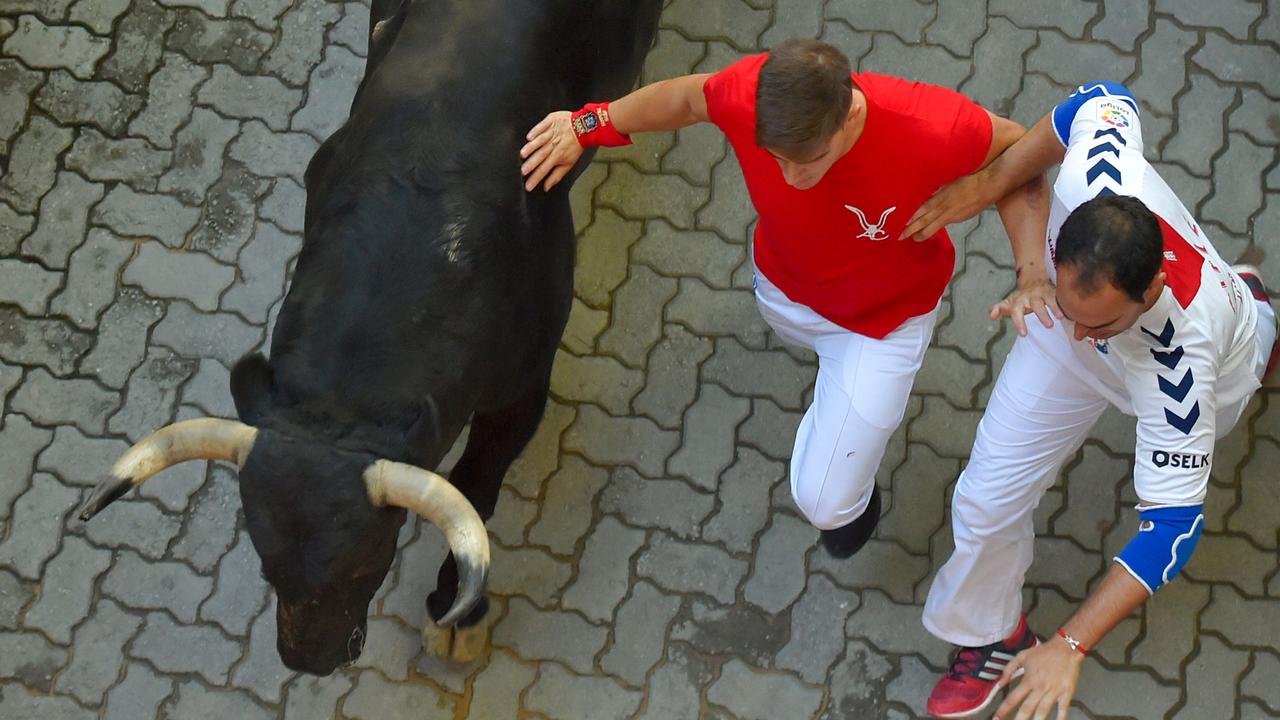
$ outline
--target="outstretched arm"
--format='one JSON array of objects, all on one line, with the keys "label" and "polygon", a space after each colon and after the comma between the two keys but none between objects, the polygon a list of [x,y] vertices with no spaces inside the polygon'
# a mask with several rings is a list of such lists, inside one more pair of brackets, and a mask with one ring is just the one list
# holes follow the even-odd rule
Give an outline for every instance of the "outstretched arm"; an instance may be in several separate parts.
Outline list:
[{"label": "outstretched arm", "polygon": [[[709,120],[703,87],[710,74],[695,74],[668,79],[645,86],[609,104],[609,114],[612,125],[621,134],[627,135],[637,132],[671,130]],[[557,111],[550,114],[530,130],[526,137],[528,141],[521,149],[521,174],[526,177],[525,188],[530,192],[541,183],[545,191],[553,187],[571,170],[583,152],[570,123],[571,111]]]}]

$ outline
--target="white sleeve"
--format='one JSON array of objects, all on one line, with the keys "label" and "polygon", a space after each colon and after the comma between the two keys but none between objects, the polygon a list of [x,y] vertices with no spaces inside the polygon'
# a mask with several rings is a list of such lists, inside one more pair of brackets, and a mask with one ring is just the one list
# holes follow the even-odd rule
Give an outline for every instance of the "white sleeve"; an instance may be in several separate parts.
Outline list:
[{"label": "white sleeve", "polygon": [[1056,135],[1067,150],[1053,190],[1068,212],[1090,199],[1107,194],[1137,196],[1141,193],[1149,167],[1144,157],[1138,106],[1130,92],[1118,83],[1102,82],[1083,86],[1052,110],[1052,123]]},{"label": "white sleeve", "polygon": [[1158,321],[1144,316],[1137,325],[1146,344],[1125,360],[1126,381],[1137,419],[1134,479],[1136,494],[1146,505],[1196,505],[1204,501],[1210,472],[1215,441],[1217,356],[1210,338],[1197,331],[1184,316],[1165,318],[1162,326],[1154,326]]}]

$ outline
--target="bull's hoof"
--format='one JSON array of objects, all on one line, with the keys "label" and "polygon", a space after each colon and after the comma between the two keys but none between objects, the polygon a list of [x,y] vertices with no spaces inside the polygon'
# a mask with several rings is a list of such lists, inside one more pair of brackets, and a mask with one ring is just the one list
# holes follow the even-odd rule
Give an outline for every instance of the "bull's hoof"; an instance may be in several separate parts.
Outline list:
[{"label": "bull's hoof", "polygon": [[490,632],[490,624],[486,618],[474,625],[463,628],[459,627],[443,628],[428,619],[422,631],[423,648],[426,652],[454,664],[463,665],[473,663],[482,656],[488,644]]}]

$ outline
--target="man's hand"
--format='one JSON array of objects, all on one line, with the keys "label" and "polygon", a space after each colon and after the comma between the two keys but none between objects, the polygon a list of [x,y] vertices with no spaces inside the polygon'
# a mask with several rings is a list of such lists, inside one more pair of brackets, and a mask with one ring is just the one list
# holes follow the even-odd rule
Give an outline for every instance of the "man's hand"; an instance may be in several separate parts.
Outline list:
[{"label": "man's hand", "polygon": [[571,113],[567,111],[558,111],[550,114],[530,130],[526,137],[528,141],[520,150],[520,156],[523,160],[520,173],[526,178],[525,189],[531,192],[542,182],[544,191],[549,190],[557,184],[568,174],[583,152],[571,125]]},{"label": "man's hand", "polygon": [[1079,680],[1079,672],[1084,656],[1056,637],[1020,653],[1007,665],[997,685],[1007,688],[1019,669],[1024,670],[1021,679],[994,714],[995,720],[1047,720],[1053,708],[1057,707],[1056,720],[1066,720],[1070,704]]},{"label": "man's hand", "polygon": [[980,172],[962,177],[944,186],[918,208],[906,225],[900,239],[910,238],[918,242],[927,240],[948,224],[963,221],[975,216],[994,201],[984,189],[984,175]]},{"label": "man's hand", "polygon": [[1056,301],[1056,289],[1046,276],[1041,276],[1019,283],[1018,287],[1003,300],[992,307],[990,314],[991,320],[997,320],[1002,317],[1010,317],[1020,336],[1027,336],[1026,315],[1034,313],[1045,328],[1053,328],[1053,316],[1062,319],[1063,315]]}]

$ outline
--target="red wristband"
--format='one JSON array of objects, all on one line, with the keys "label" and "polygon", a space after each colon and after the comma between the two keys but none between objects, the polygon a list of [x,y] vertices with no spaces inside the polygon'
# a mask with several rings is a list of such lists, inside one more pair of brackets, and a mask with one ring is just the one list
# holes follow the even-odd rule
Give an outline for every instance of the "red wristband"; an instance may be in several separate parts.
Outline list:
[{"label": "red wristband", "polygon": [[1088,655],[1089,649],[1064,631],[1060,627],[1057,631],[1057,635],[1065,640],[1071,649],[1079,652],[1084,655]]},{"label": "red wristband", "polygon": [[589,103],[571,115],[571,126],[580,145],[585,148],[600,146],[624,146],[632,143],[630,136],[619,133],[612,124],[608,108],[609,103]]}]

